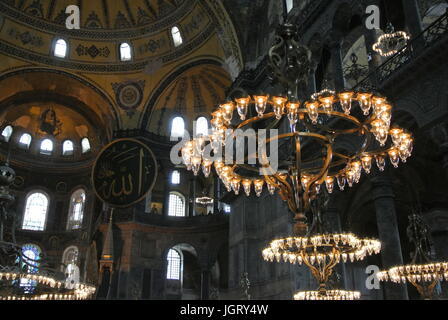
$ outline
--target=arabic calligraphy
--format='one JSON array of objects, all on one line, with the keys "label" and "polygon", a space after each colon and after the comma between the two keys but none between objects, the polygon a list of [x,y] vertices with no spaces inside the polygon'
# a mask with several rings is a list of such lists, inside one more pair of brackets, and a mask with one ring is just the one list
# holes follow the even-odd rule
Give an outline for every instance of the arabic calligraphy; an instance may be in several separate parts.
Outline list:
[{"label": "arabic calligraphy", "polygon": [[102,200],[112,206],[123,207],[129,206],[139,201],[151,190],[157,175],[157,166],[156,161],[152,152],[149,148],[138,140],[130,139],[120,139],[107,146],[100,154],[95,164],[92,174],[93,185],[98,196]]}]

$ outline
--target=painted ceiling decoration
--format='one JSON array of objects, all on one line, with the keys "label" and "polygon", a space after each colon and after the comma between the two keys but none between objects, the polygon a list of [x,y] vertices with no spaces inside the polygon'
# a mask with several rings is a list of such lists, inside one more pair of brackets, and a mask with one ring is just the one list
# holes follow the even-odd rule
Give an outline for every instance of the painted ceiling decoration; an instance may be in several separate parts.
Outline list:
[{"label": "painted ceiling decoration", "polygon": [[46,1],[44,0],[6,0],[5,2],[10,6],[25,13],[29,16],[42,19],[48,22],[64,25],[68,15],[64,12],[68,5],[75,4],[79,6],[82,12],[81,19],[82,28],[93,29],[105,28],[110,29],[120,29],[129,28],[151,24],[157,20],[169,15],[183,4],[187,0],[125,0],[121,1],[117,0],[99,0],[95,1],[87,0],[80,0],[75,3],[69,0]]},{"label": "painted ceiling decoration", "polygon": [[[17,0],[15,1],[0,1],[0,11],[5,17],[3,27],[0,23],[0,35],[5,41],[0,42],[0,52],[29,61],[88,72],[114,72],[137,71],[144,69],[151,60],[157,59],[166,64],[177,60],[189,54],[207,42],[214,34],[218,35],[227,62],[235,63],[238,71],[242,68],[242,60],[237,38],[229,17],[221,5],[208,0],[138,0],[128,1],[109,0],[95,1],[79,0],[77,4],[81,12],[81,30],[68,30],[65,26],[66,17],[65,8],[74,2],[70,0]],[[68,43],[69,52],[66,59],[56,59],[51,56],[51,47],[56,36],[62,36]],[[118,41],[126,41],[130,43],[134,54],[133,61],[124,63],[120,60],[117,48]],[[183,45],[175,47],[171,37],[171,29],[174,25],[179,27],[184,41]]]},{"label": "painted ceiling decoration", "polygon": [[221,67],[216,65],[205,64],[193,67],[181,73],[165,87],[165,90],[157,97],[157,101],[152,109],[147,128],[150,132],[163,136],[169,135],[169,127],[172,119],[176,116],[182,116],[185,121],[187,129],[191,129],[192,123],[199,116],[208,114],[214,110],[216,106],[224,100],[226,91],[231,83],[230,77]]}]

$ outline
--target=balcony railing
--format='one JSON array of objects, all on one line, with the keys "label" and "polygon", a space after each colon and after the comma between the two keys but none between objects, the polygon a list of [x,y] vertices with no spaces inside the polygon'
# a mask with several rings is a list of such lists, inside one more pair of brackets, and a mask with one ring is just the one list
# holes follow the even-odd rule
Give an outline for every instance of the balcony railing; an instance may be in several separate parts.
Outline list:
[{"label": "balcony railing", "polygon": [[418,36],[410,41],[407,45],[377,68],[355,86],[358,87],[362,87],[371,84],[381,84],[393,74],[418,57],[424,49],[428,48],[433,46],[446,36],[448,29],[448,11],[434,22]]}]

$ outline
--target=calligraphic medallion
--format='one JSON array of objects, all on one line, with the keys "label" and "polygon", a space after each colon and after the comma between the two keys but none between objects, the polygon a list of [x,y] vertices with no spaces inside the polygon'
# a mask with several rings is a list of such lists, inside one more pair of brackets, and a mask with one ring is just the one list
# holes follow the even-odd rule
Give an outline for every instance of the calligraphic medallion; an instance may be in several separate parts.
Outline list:
[{"label": "calligraphic medallion", "polygon": [[100,153],[96,161],[92,171],[92,184],[97,196],[111,207],[122,208],[128,207],[143,200],[146,195],[151,191],[155,183],[157,176],[157,163],[153,153],[146,145],[135,139],[126,139],[118,139],[105,147]]}]

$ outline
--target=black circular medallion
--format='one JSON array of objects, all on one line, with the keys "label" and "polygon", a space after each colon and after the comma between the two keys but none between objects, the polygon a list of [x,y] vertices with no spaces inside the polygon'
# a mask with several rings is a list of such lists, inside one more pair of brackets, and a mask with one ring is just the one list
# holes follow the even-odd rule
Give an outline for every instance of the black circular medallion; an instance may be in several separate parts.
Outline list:
[{"label": "black circular medallion", "polygon": [[128,207],[142,200],[153,187],[157,177],[157,163],[153,153],[148,147],[138,140],[132,139],[120,139],[113,142],[104,148],[99,155],[93,168],[92,175],[92,182],[95,192],[99,198],[110,206],[120,208]]}]

